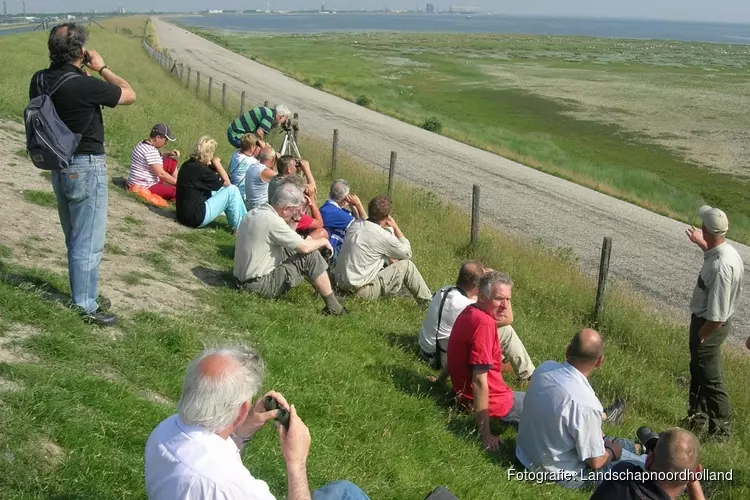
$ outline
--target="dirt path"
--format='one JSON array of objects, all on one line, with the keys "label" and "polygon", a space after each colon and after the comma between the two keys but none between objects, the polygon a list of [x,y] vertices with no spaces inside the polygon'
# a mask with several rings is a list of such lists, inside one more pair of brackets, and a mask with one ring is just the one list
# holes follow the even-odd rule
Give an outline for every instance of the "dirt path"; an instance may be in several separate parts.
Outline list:
[{"label": "dirt path", "polygon": [[[302,84],[274,70],[243,57],[157,18],[155,24],[161,45],[206,77],[210,76],[237,91],[246,90],[248,102],[284,103],[300,114],[300,126],[305,132],[330,141],[334,127],[340,130],[342,148],[379,168],[387,169],[390,150],[398,151],[399,175],[467,208],[470,204],[472,183],[482,185],[481,211],[484,221],[504,230],[557,247],[572,248],[586,271],[592,274],[597,272],[603,236],[613,237],[611,272],[657,300],[669,314],[688,319],[687,307],[701,262],[701,251],[687,241],[682,223],[489,153],[404,123]],[[731,343],[742,346],[750,331],[750,293],[745,293],[736,315]],[[750,263],[750,247],[734,243],[746,263]],[[219,137],[224,131],[213,131]]]}]

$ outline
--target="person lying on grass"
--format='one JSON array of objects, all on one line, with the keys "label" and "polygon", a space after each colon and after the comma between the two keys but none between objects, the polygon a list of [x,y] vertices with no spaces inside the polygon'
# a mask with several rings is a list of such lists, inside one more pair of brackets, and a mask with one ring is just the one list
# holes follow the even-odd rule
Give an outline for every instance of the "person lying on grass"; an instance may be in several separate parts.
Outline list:
[{"label": "person lying on grass", "polygon": [[298,414],[294,405],[290,405],[282,394],[271,391],[254,400],[263,383],[265,366],[261,356],[245,346],[228,348],[207,349],[190,363],[184,380],[177,413],[162,421],[149,436],[145,449],[145,481],[149,500],[275,500],[266,481],[255,478],[243,464],[240,455],[256,433],[268,423],[279,417],[280,409],[266,410],[265,399],[271,397],[288,416],[288,427],[277,422],[280,446],[286,466],[288,487],[286,498],[293,500],[368,500],[368,496],[351,481],[336,481],[320,488],[311,495],[306,468],[311,445],[310,432]]},{"label": "person lying on grass", "polygon": [[179,223],[193,228],[205,227],[226,211],[229,226],[234,233],[247,212],[238,187],[231,184],[228,176],[221,163],[220,159],[214,155],[217,144],[215,140],[208,136],[202,136],[197,142],[191,157],[181,167],[177,182],[176,216]]},{"label": "person lying on grass", "polygon": [[390,198],[383,196],[377,196],[370,201],[368,208],[369,220],[355,220],[348,228],[335,268],[336,285],[342,290],[367,300],[374,300],[399,293],[405,287],[419,304],[428,305],[432,298],[432,294],[415,264],[411,261],[412,249],[409,240],[405,237],[392,215],[393,208]]},{"label": "person lying on grass", "polygon": [[306,200],[301,190],[292,182],[283,183],[272,195],[270,202],[250,211],[238,228],[234,257],[234,275],[237,287],[270,298],[275,298],[285,294],[307,278],[325,302],[324,314],[340,315],[347,313],[334,294],[327,271],[328,267],[326,260],[318,250],[322,250],[332,255],[332,248],[327,238],[303,238],[294,229],[306,204]]},{"label": "person lying on grass", "polygon": [[324,222],[317,204],[317,186],[308,161],[287,154],[278,158],[276,165],[278,173],[269,183],[268,194],[269,198],[282,183],[289,182],[295,183],[309,199],[307,206],[302,212],[296,228],[297,232],[303,237],[322,238],[328,238],[328,233],[323,227]]},{"label": "person lying on grass", "polygon": [[180,151],[174,150],[162,154],[160,150],[170,141],[176,141],[170,127],[162,122],[153,126],[148,139],[142,141],[136,145],[131,155],[131,165],[127,183],[128,187],[136,185],[144,187],[153,193],[168,201],[176,199],[177,167],[180,156]]}]

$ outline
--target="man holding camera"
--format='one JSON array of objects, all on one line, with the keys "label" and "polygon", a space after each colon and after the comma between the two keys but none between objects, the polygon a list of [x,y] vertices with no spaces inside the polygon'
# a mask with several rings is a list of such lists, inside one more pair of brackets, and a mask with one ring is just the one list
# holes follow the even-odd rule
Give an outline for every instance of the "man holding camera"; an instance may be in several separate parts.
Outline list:
[{"label": "man holding camera", "polygon": [[[688,431],[678,428],[671,428],[662,433],[653,450],[648,453],[644,469],[632,463],[620,463],[611,470],[621,476],[617,479],[603,482],[594,492],[589,500],[675,500],[687,490],[689,500],[704,500],[704,494],[698,478],[702,471],[702,467],[699,461],[700,444],[695,435]],[[656,476],[652,479],[636,479],[636,475],[648,472]],[[658,474],[665,476],[664,480],[658,479]],[[666,478],[666,474],[672,475],[673,479]]]},{"label": "man holding camera", "polygon": [[227,129],[227,136],[228,140],[232,146],[238,149],[242,147],[242,136],[248,133],[253,133],[261,140],[265,141],[272,128],[282,125],[288,121],[291,114],[288,108],[282,104],[278,104],[274,109],[266,106],[259,106],[248,111],[233,121]]},{"label": "man holding camera", "polygon": [[[306,465],[311,443],[309,430],[298,415],[294,405],[290,406],[281,394],[271,391],[252,403],[263,382],[265,369],[262,357],[246,347],[207,349],[189,365],[178,406],[179,411],[159,424],[149,437],[145,451],[145,478],[148,497],[152,500],[275,500],[266,482],[255,478],[243,464],[241,458],[242,449],[266,423],[277,418],[282,410],[267,410],[263,400],[270,396],[289,416],[288,427],[278,423],[279,439],[286,466],[289,500],[310,500],[312,496],[309,489]],[[350,481],[337,481],[314,492],[315,500],[368,500],[368,496]]]},{"label": "man holding camera", "polygon": [[[48,40],[50,68],[34,74],[30,82],[29,99],[51,91],[63,78],[67,78],[53,94],[51,99],[57,114],[71,132],[81,135],[81,139],[67,169],[52,172],[51,179],[57,202],[60,221],[66,241],[72,302],[87,322],[103,326],[110,326],[117,323],[117,317],[106,310],[107,306],[99,297],[99,270],[106,237],[108,194],[108,181],[104,143],[104,128],[101,107],[133,104],[137,96],[128,82],[114,73],[95,50],[86,48],[88,33],[84,26],[74,23],[65,23],[52,28]],[[98,73],[101,79],[89,76],[84,67]]]},{"label": "man holding camera", "polygon": [[707,422],[709,436],[721,441],[729,439],[732,407],[723,374],[721,347],[731,328],[731,320],[740,297],[744,272],[744,264],[738,252],[725,241],[728,228],[728,219],[723,211],[706,205],[700,208],[698,214],[702,221],[701,229],[691,227],[686,230],[689,239],[703,251],[703,262],[690,304],[691,317],[689,346],[691,355],[690,368],[691,376],[688,417],[685,425],[689,430],[703,431]]},{"label": "man holding camera", "polygon": [[325,303],[324,314],[339,315],[347,313],[334,294],[327,271],[328,265],[320,250],[332,256],[332,248],[327,238],[303,238],[293,229],[301,216],[306,200],[301,190],[293,183],[284,183],[274,192],[269,202],[247,213],[238,228],[234,257],[234,273],[238,287],[261,295],[268,298],[277,298],[297,286],[305,279],[311,282],[316,291],[322,296]]}]

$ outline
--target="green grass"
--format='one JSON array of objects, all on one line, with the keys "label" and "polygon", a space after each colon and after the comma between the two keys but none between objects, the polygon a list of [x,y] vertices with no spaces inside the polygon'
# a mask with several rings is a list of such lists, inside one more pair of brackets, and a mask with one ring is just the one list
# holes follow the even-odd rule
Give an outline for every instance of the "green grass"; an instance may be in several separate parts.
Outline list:
[{"label": "green grass", "polygon": [[32,190],[25,190],[23,194],[24,199],[29,202],[38,205],[51,208],[57,208],[57,203],[55,195],[53,192],[46,191]]},{"label": "green grass", "polygon": [[707,203],[724,208],[732,221],[732,238],[750,244],[750,182],[745,172],[744,132],[749,126],[746,104],[750,95],[745,84],[749,69],[748,46],[570,37],[383,33],[291,35],[243,34],[189,28],[202,36],[281,71],[301,81],[358,103],[364,95],[370,108],[485,149],[686,222],[691,222],[698,206]]},{"label": "green grass", "polygon": [[[349,300],[350,316],[336,319],[317,314],[323,304],[306,283],[280,300],[264,300],[223,287],[208,287],[194,293],[202,307],[165,314],[129,313],[114,334],[83,324],[75,313],[43,298],[53,291],[68,292],[67,277],[38,268],[30,269],[0,261],[0,336],[17,323],[28,324],[39,333],[18,342],[38,363],[0,364],[0,378],[19,384],[17,392],[0,392],[0,498],[144,498],[143,451],[148,434],[175,408],[154,402],[145,395],[156,394],[177,402],[186,364],[209,343],[247,342],[259,348],[269,366],[265,388],[279,390],[295,405],[312,432],[313,445],[308,467],[312,488],[343,477],[359,484],[374,499],[421,499],[438,484],[445,484],[462,499],[550,498],[583,499],[589,495],[556,487],[508,481],[506,469],[513,464],[514,430],[501,430],[506,442],[500,454],[491,457],[482,450],[470,415],[455,414],[444,403],[446,396],[423,381],[431,371],[418,358],[416,337],[423,314],[411,299],[396,298],[374,303]],[[514,301],[515,325],[535,362],[561,358],[570,336],[589,323],[595,285],[572,266],[565,251],[554,251],[483,228],[478,247],[467,248],[468,224],[465,213],[431,193],[399,184],[395,193],[396,217],[415,248],[415,261],[432,289],[454,281],[457,268],[465,258],[483,258],[490,266],[508,271],[515,280]],[[591,381],[603,402],[625,396],[631,405],[623,425],[605,431],[630,437],[641,424],[661,429],[677,422],[687,409],[687,391],[675,381],[689,372],[685,325],[674,325],[648,313],[649,308],[629,291],[611,289],[601,326],[606,342],[606,362]],[[220,138],[232,114],[217,111],[171,80],[142,51],[137,40],[95,30],[90,43],[135,86],[139,101],[134,107],[105,111],[108,151],[124,165],[133,145],[151,128],[156,108],[185,145],[205,132]],[[735,469],[734,483],[709,485],[718,498],[746,499],[750,493],[750,395],[744,388],[750,361],[737,355],[725,364],[735,408],[736,439],[725,445],[705,444],[702,464],[713,470]],[[18,120],[28,76],[45,63],[44,33],[0,38],[0,46],[15,74],[1,74],[0,111]],[[170,237],[183,262],[223,278],[231,272],[234,238],[222,228],[177,233]],[[278,498],[286,494],[286,478],[276,436],[269,427],[258,434],[244,460],[254,475],[267,481]],[[385,191],[388,179],[342,154],[337,175],[348,179],[363,199]],[[330,180],[324,167],[330,164],[330,146],[304,136],[304,147],[322,189]],[[63,450],[59,463],[44,459],[41,440],[51,440]],[[121,287],[142,282],[143,276],[130,272]],[[153,252],[149,242],[141,240],[141,252]]]}]

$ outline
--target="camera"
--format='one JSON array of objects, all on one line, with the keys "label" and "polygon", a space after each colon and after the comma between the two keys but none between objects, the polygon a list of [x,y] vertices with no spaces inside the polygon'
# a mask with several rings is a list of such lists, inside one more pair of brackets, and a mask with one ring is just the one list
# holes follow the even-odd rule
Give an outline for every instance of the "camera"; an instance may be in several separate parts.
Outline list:
[{"label": "camera", "polygon": [[324,259],[329,260],[333,257],[333,253],[329,248],[325,247],[319,250]]},{"label": "camera", "polygon": [[644,447],[648,452],[653,452],[657,443],[659,439],[659,434],[655,432],[650,428],[645,426],[641,426],[636,432],[637,437],[639,441]]},{"label": "camera", "polygon": [[285,132],[298,131],[299,129],[298,123],[298,119],[297,118],[289,117],[286,122],[282,123],[281,127]]},{"label": "camera", "polygon": [[290,415],[288,411],[279,405],[277,401],[271,396],[266,396],[264,400],[264,407],[266,411],[277,410],[279,411],[277,415],[276,420],[281,424],[287,429],[289,428]]},{"label": "camera", "polygon": [[87,65],[88,64],[91,62],[91,57],[89,52],[88,51],[84,51],[83,63]]}]

